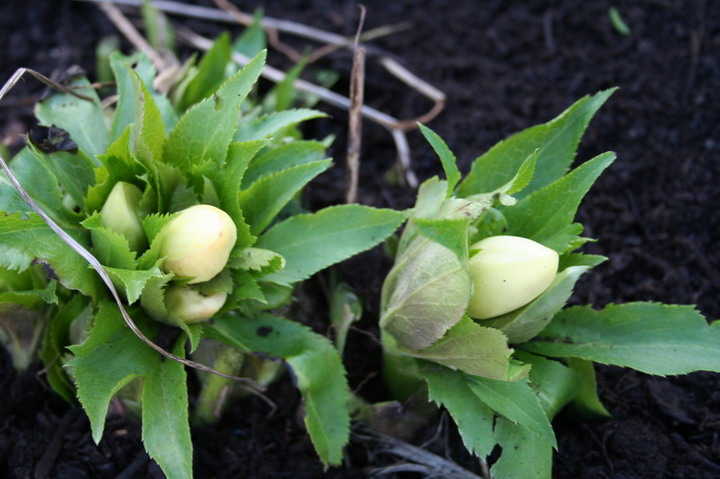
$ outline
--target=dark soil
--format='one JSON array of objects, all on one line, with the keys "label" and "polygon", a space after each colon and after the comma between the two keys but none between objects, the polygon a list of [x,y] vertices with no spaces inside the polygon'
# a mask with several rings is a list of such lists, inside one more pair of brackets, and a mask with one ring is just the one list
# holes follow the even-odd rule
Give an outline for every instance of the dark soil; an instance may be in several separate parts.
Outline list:
[{"label": "dark soil", "polygon": [[[589,194],[579,213],[587,235],[601,240],[586,249],[612,258],[579,283],[573,302],[597,304],[643,300],[695,304],[711,320],[720,317],[720,216],[718,209],[720,171],[720,2],[693,0],[639,0],[614,2],[632,33],[623,37],[608,20],[610,2],[512,1],[368,1],[367,28],[410,21],[413,27],[373,43],[450,96],[444,112],[430,124],[455,151],[465,172],[475,157],[510,133],[550,119],[580,97],[614,85],[620,87],[589,128],[578,155],[579,162],[612,148],[619,158]],[[559,444],[553,475],[558,478],[720,478],[720,375],[704,373],[661,379],[613,367],[599,367],[599,392],[613,419],[582,423],[565,414],[556,421]],[[0,354],[0,477],[106,478],[162,477],[142,451],[137,424],[118,416],[110,418],[102,444],[94,446],[85,417],[51,396],[35,371],[16,378],[5,354]],[[279,410],[266,421],[267,407],[253,399],[239,405],[215,428],[194,431],[197,477],[367,477],[369,468],[391,463],[391,458],[372,455],[372,446],[356,441],[349,447],[347,467],[323,472],[297,417],[298,396],[287,379],[269,391]],[[50,75],[76,63],[93,72],[95,42],[115,30],[94,7],[82,4],[35,0],[0,4],[0,79],[6,80],[17,67],[30,67]],[[415,192],[383,180],[395,159],[391,137],[376,125],[366,124],[360,195],[361,203],[400,208],[411,206]],[[347,34],[354,32],[358,16],[356,2],[288,0],[280,2],[236,2],[246,11],[262,6],[268,14]],[[427,111],[430,103],[385,73],[370,58],[366,80],[366,103],[403,119]],[[343,265],[341,275],[365,298],[366,314],[359,327],[375,335],[379,288],[391,263],[377,250]],[[370,336],[353,332],[346,360],[352,384],[370,399],[384,399],[385,391],[372,373],[378,370],[380,349]],[[32,80],[13,90],[11,106],[0,106],[1,137],[30,128],[32,96],[43,89]],[[431,425],[414,440],[418,444],[440,432],[429,448],[477,472],[477,465],[463,451],[455,432],[442,421]],[[308,191],[308,199],[314,207],[344,201],[344,171],[340,165]],[[439,164],[417,132],[410,135],[415,170],[422,179],[440,173]],[[343,159],[344,112],[329,110],[341,126],[318,122],[308,134],[339,133],[333,156]],[[347,88],[351,59],[349,52],[338,52],[320,63],[343,73],[339,88]],[[205,33],[218,32],[218,26],[189,22]],[[271,52],[270,64],[287,64],[279,53]],[[315,313],[314,327],[323,332],[326,328]],[[321,289],[311,282],[308,291]]]}]

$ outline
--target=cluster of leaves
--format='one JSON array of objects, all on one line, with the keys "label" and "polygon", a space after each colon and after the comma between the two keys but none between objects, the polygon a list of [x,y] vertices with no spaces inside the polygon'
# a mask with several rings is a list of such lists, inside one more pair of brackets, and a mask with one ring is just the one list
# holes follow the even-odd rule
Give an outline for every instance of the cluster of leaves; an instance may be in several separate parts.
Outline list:
[{"label": "cluster of leaves", "polygon": [[[420,128],[442,161],[447,180],[430,179],[421,186],[415,208],[399,243],[395,264],[383,287],[381,326],[386,352],[385,366],[389,385],[399,397],[407,397],[422,386],[431,400],[445,407],[456,422],[468,450],[484,458],[499,444],[503,453],[491,468],[495,478],[551,477],[552,449],[557,446],[550,420],[570,402],[579,410],[591,414],[608,415],[597,396],[593,362],[629,367],[651,374],[669,375],[701,370],[720,371],[720,321],[710,325],[693,307],[645,303],[610,305],[599,311],[586,306],[564,308],[579,277],[607,258],[575,251],[590,239],[581,236],[583,227],[573,220],[580,202],[600,174],[616,157],[606,152],[568,172],[581,136],[594,114],[612,93],[611,89],[580,100],[554,120],[519,133],[502,142],[475,160],[468,175],[462,180],[452,152],[432,130]],[[465,314],[473,285],[468,270],[469,246],[484,238],[501,234],[529,238],[560,254],[560,270],[547,290],[527,305],[496,318],[476,322]]]},{"label": "cluster of leaves", "polygon": [[[327,464],[339,464],[349,436],[348,388],[340,356],[330,341],[300,324],[272,313],[292,301],[293,287],[316,272],[371,247],[387,238],[405,219],[404,213],[355,205],[329,207],[314,213],[305,212],[297,198],[305,185],[332,165],[325,155],[327,142],[303,141],[295,125],[323,114],[310,108],[287,109],[292,100],[292,78],[276,87],[262,102],[252,90],[264,66],[264,50],[239,72],[230,59],[233,49],[258,49],[251,32],[233,45],[224,34],[196,66],[193,59],[184,67],[185,75],[168,95],[155,89],[158,78],[150,61],[142,54],[127,57],[115,52],[109,63],[118,90],[115,109],[104,109],[97,94],[86,78],[76,75],[68,79],[69,85],[90,101],[68,94],[52,94],[37,105],[36,116],[42,124],[52,128],[49,141],[28,144],[10,163],[14,175],[46,214],[100,261],[125,300],[129,314],[144,334],[181,357],[194,353],[202,342],[212,339],[243,352],[283,359],[292,368],[305,404],[305,424],[320,458]],[[192,477],[192,451],[186,369],[181,363],[169,360],[141,341],[125,323],[119,309],[93,269],[28,206],[6,177],[0,177],[0,265],[6,275],[25,275],[35,262],[52,273],[52,279],[21,285],[0,295],[2,304],[26,304],[25,297],[54,305],[46,329],[42,358],[47,362],[48,380],[55,390],[70,402],[77,397],[90,418],[94,441],[101,440],[110,400],[132,381],[141,404],[143,445],[171,479]],[[202,286],[202,293],[228,292],[228,302],[211,322],[187,325],[169,312],[163,296],[174,275],[163,270],[162,229],[179,211],[195,204],[210,204],[227,212],[237,228],[237,241],[224,271]],[[138,207],[148,246],[135,252],[125,236],[103,225],[101,209],[116,183],[127,182],[143,191]],[[177,328],[163,326],[156,318]]]}]

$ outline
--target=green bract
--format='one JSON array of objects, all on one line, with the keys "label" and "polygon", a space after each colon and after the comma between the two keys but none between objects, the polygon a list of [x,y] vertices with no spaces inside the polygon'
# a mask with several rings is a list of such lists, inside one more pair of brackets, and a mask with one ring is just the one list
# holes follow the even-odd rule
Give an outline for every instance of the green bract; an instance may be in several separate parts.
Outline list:
[{"label": "green bract", "polygon": [[492,467],[493,478],[551,478],[552,449],[557,446],[550,421],[566,404],[573,402],[578,410],[593,414],[607,415],[596,394],[592,361],[636,368],[649,374],[682,374],[696,370],[720,371],[720,322],[709,323],[691,307],[644,303],[612,305],[598,311],[585,307],[564,308],[579,277],[606,258],[575,251],[590,239],[581,236],[583,226],[573,221],[580,202],[598,176],[614,161],[614,153],[605,153],[568,171],[582,134],[594,114],[613,91],[605,91],[578,101],[554,120],[519,133],[498,144],[473,162],[470,172],[463,180],[452,153],[440,137],[424,126],[419,127],[440,158],[448,180],[432,178],[421,185],[414,210],[399,241],[395,263],[383,285],[380,323],[385,351],[385,373],[389,388],[401,400],[413,394],[426,394],[434,402],[445,407],[456,422],[468,450],[484,459],[500,444],[503,453]]},{"label": "green bract", "polygon": [[[267,313],[289,305],[296,284],[325,268],[372,247],[387,238],[406,218],[405,213],[356,205],[332,207],[307,213],[300,202],[303,187],[332,165],[325,152],[328,141],[303,141],[297,123],[325,115],[312,109],[288,109],[294,97],[291,80],[280,85],[263,100],[252,90],[264,66],[265,51],[255,51],[256,57],[240,71],[232,62],[229,38],[223,35],[197,65],[190,65],[168,96],[154,90],[155,69],[142,53],[128,57],[116,52],[108,58],[118,90],[114,110],[104,110],[97,93],[83,77],[70,78],[74,90],[92,101],[62,93],[48,96],[35,109],[40,122],[66,131],[78,147],[75,151],[45,151],[31,145],[21,151],[10,164],[15,176],[45,212],[77,242],[96,257],[122,297],[129,316],[150,340],[156,340],[163,326],[155,320],[180,328],[176,343],[166,346],[177,356],[192,355],[208,335],[238,353],[198,358],[230,375],[248,375],[259,383],[277,375],[278,363],[254,357],[255,371],[241,369],[242,357],[256,353],[283,359],[292,368],[305,404],[305,423],[320,458],[325,464],[339,464],[349,436],[349,390],[339,355],[327,338],[283,317]],[[142,404],[143,444],[170,479],[192,478],[192,448],[189,425],[190,415],[185,365],[167,359],[139,339],[125,323],[116,303],[95,271],[26,204],[6,179],[0,179],[0,267],[23,274],[33,262],[41,263],[56,279],[32,290],[34,296],[52,304],[57,283],[66,291],[58,308],[43,316],[47,329],[43,353],[52,387],[72,402],[75,394],[89,416],[94,440],[100,441],[110,401],[125,384],[138,377],[135,401]],[[201,402],[220,400],[212,394],[233,386],[234,382],[218,377],[224,384],[203,379],[198,411],[214,410]],[[19,295],[0,297],[5,307]],[[258,337],[257,330],[271,329],[274,334]]]}]

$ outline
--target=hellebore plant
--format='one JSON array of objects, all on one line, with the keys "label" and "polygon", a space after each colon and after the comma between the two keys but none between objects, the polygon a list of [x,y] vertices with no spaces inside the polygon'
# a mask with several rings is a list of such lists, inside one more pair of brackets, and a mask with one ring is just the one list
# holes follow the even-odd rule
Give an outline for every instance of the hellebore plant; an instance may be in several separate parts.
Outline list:
[{"label": "hellebore plant", "polygon": [[[322,462],[339,465],[349,434],[349,391],[339,354],[328,339],[293,321],[271,313],[292,303],[294,286],[316,272],[382,242],[407,218],[404,213],[356,205],[329,207],[314,213],[305,213],[297,198],[305,185],[332,165],[325,157],[326,143],[302,140],[296,124],[323,114],[307,109],[268,111],[268,104],[279,106],[278,95],[291,93],[291,83],[280,85],[269,94],[274,100],[261,104],[251,91],[264,65],[264,50],[240,71],[230,62],[231,44],[225,34],[195,67],[189,68],[169,97],[154,89],[155,71],[146,56],[113,54],[108,58],[117,86],[117,105],[105,112],[95,91],[81,74],[67,80],[84,99],[65,93],[51,94],[37,106],[36,115],[61,141],[28,144],[9,164],[14,176],[44,212],[72,238],[97,258],[122,298],[129,316],[145,336],[182,359],[187,353],[224,374],[250,376],[254,384],[266,384],[277,376],[279,359],[289,364],[304,400],[305,425]],[[0,296],[4,323],[9,304],[37,305],[48,323],[42,353],[51,386],[69,401],[79,400],[90,420],[94,440],[100,442],[110,401],[129,382],[141,407],[143,444],[170,479],[192,478],[192,451],[186,365],[167,358],[141,340],[126,324],[120,310],[96,272],[30,208],[4,176],[0,178],[0,261],[3,278],[33,276],[20,287],[8,286]],[[199,373],[202,388],[196,407],[200,421],[212,419],[211,406],[232,379]],[[42,308],[55,302],[55,286],[61,284],[67,299],[48,313]],[[32,279],[45,268],[53,279]]]},{"label": "hellebore plant", "polygon": [[463,180],[450,150],[437,134],[422,125],[421,130],[440,158],[447,180],[432,178],[421,185],[416,204],[398,244],[395,263],[383,286],[380,324],[385,352],[384,371],[389,390],[401,401],[420,394],[445,407],[456,423],[467,449],[484,460],[499,445],[502,451],[490,470],[495,478],[550,478],[555,437],[550,421],[567,404],[586,414],[608,415],[597,395],[593,362],[629,367],[651,374],[672,375],[701,370],[720,372],[720,320],[710,324],[691,306],[638,303],[610,305],[598,311],[587,306],[565,307],[580,276],[607,258],[576,252],[589,239],[581,236],[583,226],[573,221],[579,204],[595,180],[614,159],[613,153],[604,153],[568,172],[580,139],[591,118],[613,91],[605,91],[583,98],[551,122],[525,130],[498,144],[474,161],[468,175]]}]

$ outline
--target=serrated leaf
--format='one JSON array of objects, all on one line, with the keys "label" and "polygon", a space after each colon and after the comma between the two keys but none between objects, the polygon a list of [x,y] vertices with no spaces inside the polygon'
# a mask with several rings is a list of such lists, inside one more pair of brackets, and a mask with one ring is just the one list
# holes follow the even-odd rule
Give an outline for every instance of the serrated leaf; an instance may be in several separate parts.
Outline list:
[{"label": "serrated leaf", "polygon": [[92,250],[97,259],[104,265],[117,268],[130,270],[135,269],[136,263],[135,254],[130,249],[129,242],[125,236],[102,226],[100,213],[96,213],[83,221],[82,224],[86,229],[90,230],[93,246]]},{"label": "serrated leaf", "polygon": [[503,418],[498,418],[495,430],[495,438],[502,448],[502,454],[496,463],[492,466],[491,471],[494,479],[518,479],[522,478],[545,479],[552,479],[552,446],[547,441],[523,427]]},{"label": "serrated leaf", "polygon": [[[50,171],[72,199],[80,208],[84,208],[84,201],[88,188],[95,183],[94,164],[90,158],[79,150],[76,154],[65,151],[59,151],[47,154],[33,147],[33,152],[44,164]],[[24,187],[29,184],[23,183]]]},{"label": "serrated leaf", "polygon": [[599,311],[586,307],[575,307],[564,310],[557,314],[535,342],[528,343],[522,347],[532,352],[557,357],[575,357],[601,363],[630,367],[649,374],[663,375],[682,374],[700,370],[720,372],[720,321],[708,325],[704,317],[691,306],[666,305],[655,303],[629,303],[621,305],[610,305]]},{"label": "serrated leaf", "polygon": [[68,132],[73,140],[83,152],[90,156],[95,157],[105,152],[109,143],[109,136],[105,125],[104,116],[97,93],[86,78],[82,77],[74,80],[71,84],[76,92],[92,99],[92,101],[85,100],[66,93],[55,93],[37,104],[35,114],[39,121],[45,126],[56,126]]},{"label": "serrated leaf", "polygon": [[[42,210],[64,229],[77,228],[81,216],[65,207],[63,203],[63,194],[58,185],[56,178],[30,148],[24,148],[13,159],[10,163],[10,167],[14,175],[29,195]],[[34,211],[24,200],[4,172],[0,176],[0,210],[10,213],[20,212],[26,215]]]},{"label": "serrated leaf", "polygon": [[545,358],[520,350],[515,352],[515,357],[522,362],[531,366],[529,376],[532,387],[536,392],[548,417],[552,420],[562,408],[575,398],[581,386],[581,378],[575,371],[558,361]]},{"label": "serrated leaf", "polygon": [[341,283],[333,288],[330,304],[330,320],[334,333],[336,346],[341,356],[344,352],[347,336],[350,330],[351,325],[361,319],[363,311],[362,303],[360,299],[348,285]]},{"label": "serrated leaf", "polygon": [[510,226],[507,234],[529,238],[561,253],[566,251],[577,238],[582,229],[580,225],[572,223],[581,200],[604,169],[608,167],[615,159],[614,153],[609,152],[600,155],[578,167],[567,175],[548,186],[535,192],[519,201],[515,206],[502,210]]},{"label": "serrated leaf", "polygon": [[241,249],[252,245],[256,238],[251,233],[238,199],[238,194],[241,189],[241,185],[248,166],[260,149],[265,145],[266,141],[262,140],[253,142],[237,143],[231,143],[228,153],[225,168],[212,177],[216,185],[218,192],[222,209],[232,218],[238,230],[235,249]]},{"label": "serrated leaf", "polygon": [[255,247],[272,250],[284,257],[286,261],[286,267],[281,271],[263,278],[263,280],[285,284],[291,284],[304,279],[327,267],[368,249],[380,243],[396,230],[405,218],[405,213],[386,209],[379,209],[357,205],[342,205],[323,209],[313,214],[294,216],[272,227],[259,238]]},{"label": "serrated leaf", "polygon": [[241,191],[237,195],[239,207],[244,213],[246,222],[250,227],[250,232],[254,235],[260,235],[281,210],[307,183],[330,167],[332,160],[328,159],[283,170],[266,176],[255,182],[246,190]]},{"label": "serrated leaf", "polygon": [[427,383],[429,399],[439,405],[445,407],[457,426],[466,449],[480,458],[488,456],[492,451],[495,445],[493,430],[494,411],[483,403],[469,387],[464,374],[441,366],[428,364],[418,370]]},{"label": "serrated leaf", "polygon": [[320,142],[310,141],[294,141],[287,144],[281,145],[257,156],[249,165],[242,179],[242,189],[246,189],[255,181],[264,176],[284,169],[315,162],[325,158],[326,146]]},{"label": "serrated leaf", "polygon": [[544,441],[553,447],[557,446],[553,430],[549,420],[537,396],[526,380],[513,382],[501,381],[473,376],[468,382],[468,386],[479,399],[510,421],[531,431]]},{"label": "serrated leaf", "polygon": [[413,220],[420,233],[429,239],[440,244],[455,253],[461,263],[466,265],[469,256],[468,245],[468,227],[469,223],[468,219],[431,219],[417,218]]},{"label": "serrated leaf", "polygon": [[380,326],[391,334],[401,346],[415,350],[425,349],[444,336],[445,332],[461,320],[467,308],[471,293],[472,283],[466,266],[453,251],[438,243],[419,235],[401,254],[383,284]]},{"label": "serrated leaf", "polygon": [[507,337],[497,329],[480,326],[465,315],[460,321],[447,331],[443,337],[429,347],[421,351],[404,349],[399,343],[399,349],[409,355],[431,361],[455,370],[459,370],[472,375],[485,377],[502,381],[513,381],[527,373],[527,368],[517,370],[511,363],[510,359],[512,352],[507,343]]},{"label": "serrated leaf", "polygon": [[155,175],[159,174],[155,163],[162,161],[165,136],[165,130],[160,111],[148,89],[139,76],[126,65],[126,68],[130,74],[133,84],[136,101],[134,127],[132,131],[131,150],[137,159],[151,172]]},{"label": "serrated leaf", "polygon": [[230,267],[245,270],[256,272],[256,277],[262,276],[280,271],[285,265],[285,259],[279,254],[271,250],[259,248],[246,248],[238,253],[232,260]]},{"label": "serrated leaf", "polygon": [[[102,436],[109,403],[116,392],[134,378],[151,373],[157,364],[159,354],[144,343],[125,325],[117,305],[109,301],[101,301],[94,325],[89,336],[83,344],[69,347],[76,357],[67,364],[72,368],[77,387],[78,398],[90,420],[93,439],[97,444]],[[146,335],[156,328],[148,322],[138,322],[140,314],[133,314],[134,319]]]},{"label": "serrated leaf", "polygon": [[203,56],[198,66],[197,73],[187,85],[180,100],[178,101],[177,108],[179,111],[183,111],[195,104],[207,98],[215,92],[225,79],[226,66],[231,59],[231,49],[229,33],[225,32],[214,41],[212,46]]},{"label": "serrated leaf", "polygon": [[420,131],[430,144],[441,161],[447,180],[447,197],[450,197],[461,178],[461,174],[457,166],[455,156],[441,137],[432,130],[421,124],[418,124]]},{"label": "serrated leaf", "polygon": [[572,266],[557,274],[553,281],[541,295],[525,306],[517,310],[496,318],[485,321],[481,324],[502,330],[507,336],[510,343],[515,344],[527,341],[533,338],[545,328],[555,314],[563,308],[572,294],[575,284],[581,275],[589,269],[587,266]]},{"label": "serrated leaf", "polygon": [[235,141],[250,141],[263,139],[271,136],[287,128],[311,119],[326,117],[325,113],[316,110],[308,109],[291,109],[268,114],[256,119],[241,122],[235,135]]},{"label": "serrated leaf", "polygon": [[164,161],[177,167],[183,171],[190,171],[193,165],[198,165],[209,161],[218,165],[222,165],[235,132],[241,104],[254,85],[262,70],[265,60],[265,53],[261,52],[247,66],[227,80],[212,96],[193,106],[182,116],[166,141],[164,153]]},{"label": "serrated leaf", "polygon": [[349,438],[350,413],[348,403],[350,396],[344,368],[337,351],[328,339],[295,322],[267,314],[263,314],[255,318],[233,317],[226,316],[218,319],[206,329],[209,337],[246,351],[259,352],[284,359],[293,370],[297,385],[304,399],[305,423],[316,451],[324,463],[336,465],[342,461],[342,451]]},{"label": "serrated leaf", "polygon": [[254,276],[249,271],[232,271],[234,287],[233,294],[234,300],[239,301],[249,299],[255,300],[263,303],[267,302],[262,290]]},{"label": "serrated leaf", "polygon": [[460,196],[465,197],[494,190],[506,183],[511,179],[521,164],[533,151],[538,150],[536,173],[530,185],[517,196],[522,197],[553,182],[565,174],[575,155],[581,137],[595,113],[615,90],[611,89],[600,92],[593,96],[582,98],[555,119],[547,123],[527,129],[499,143],[473,162],[470,172],[460,184],[458,190]]},{"label": "serrated leaf", "polygon": [[[184,367],[181,363],[164,358],[156,354],[154,367],[148,371],[143,381],[142,402],[142,440],[148,455],[158,463],[167,477],[174,479],[192,479],[192,445],[189,425],[187,379]],[[172,353],[183,358],[186,338],[182,336],[176,343]]]},{"label": "serrated leaf", "polygon": [[153,278],[161,278],[166,276],[157,266],[149,270],[131,270],[119,268],[105,267],[105,270],[111,278],[114,284],[127,300],[128,304],[134,304],[140,297],[146,284]]},{"label": "serrated leaf", "polygon": [[601,264],[607,260],[607,257],[599,255],[593,255],[578,253],[568,253],[560,256],[559,265],[558,269],[561,271],[573,266],[585,266],[590,269]]},{"label": "serrated leaf", "polygon": [[[40,217],[33,213],[29,215],[27,219],[23,219],[19,213],[8,215],[0,210],[0,266],[12,269],[24,270],[35,260],[46,263],[52,268],[60,283],[69,289],[77,290],[90,297],[97,298],[100,291],[104,289],[96,273],[88,267],[88,263],[55,233],[47,225]],[[88,235],[84,232],[73,230],[65,231],[82,245],[88,246]]]}]

